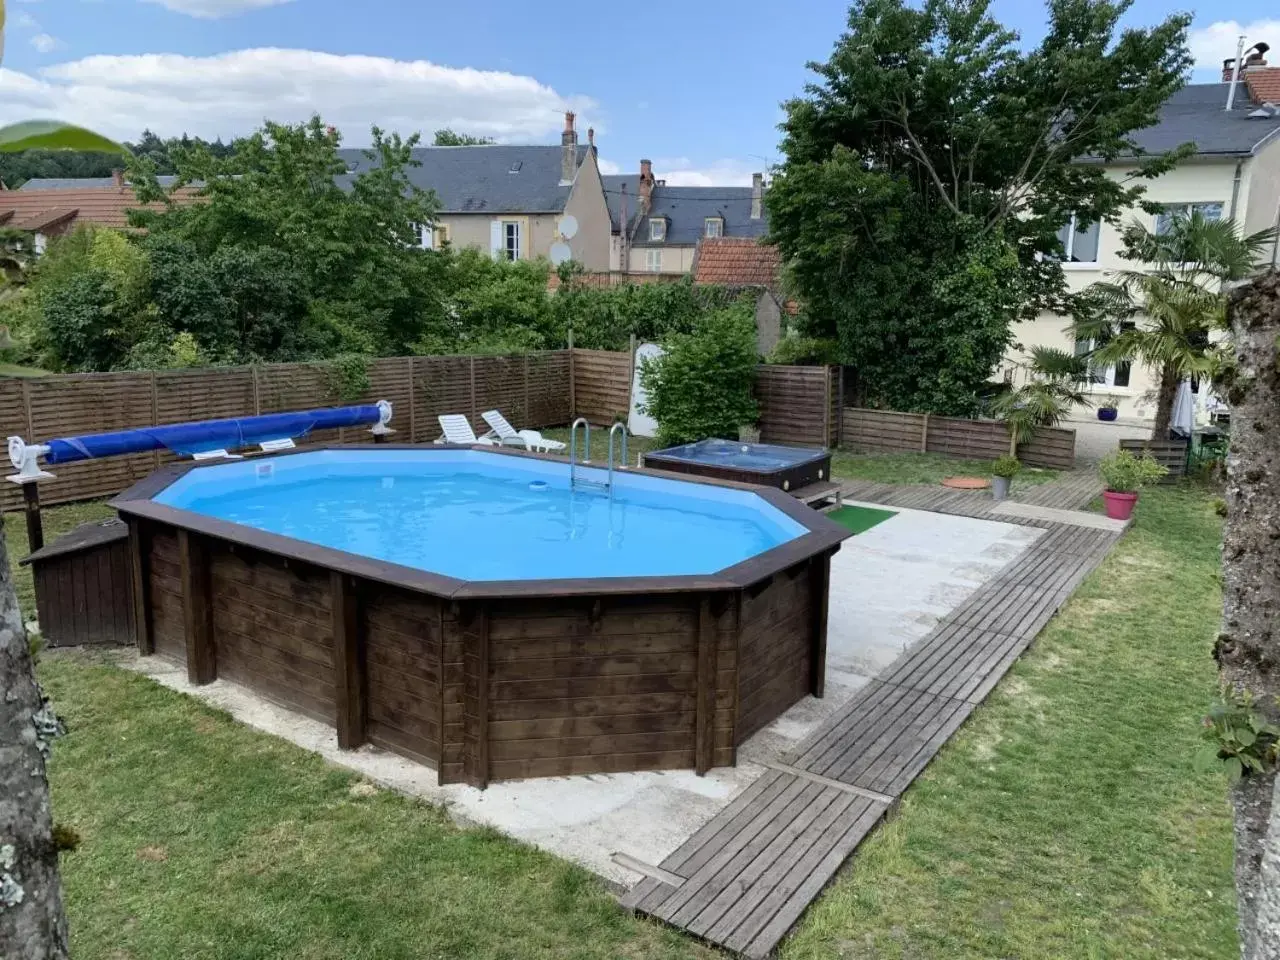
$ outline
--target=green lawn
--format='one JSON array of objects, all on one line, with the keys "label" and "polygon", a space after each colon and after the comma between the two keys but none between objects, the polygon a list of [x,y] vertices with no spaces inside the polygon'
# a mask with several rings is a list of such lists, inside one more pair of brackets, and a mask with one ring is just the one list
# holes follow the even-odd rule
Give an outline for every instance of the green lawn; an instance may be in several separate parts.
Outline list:
[{"label": "green lawn", "polygon": [[0,362],[0,377],[10,377],[25,378],[45,376],[50,375],[50,371],[39,368],[11,363]]},{"label": "green lawn", "polygon": [[[991,476],[993,461],[956,459],[935,454],[915,453],[893,454],[859,454],[836,450],[833,457],[832,472],[838,478],[866,480],[883,483],[932,484],[953,476]],[[1013,490],[1045,483],[1057,478],[1060,474],[1054,470],[1024,467],[1014,479]]]},{"label": "green lawn", "polygon": [[1209,653],[1220,615],[1218,552],[1220,525],[1208,496],[1191,490],[1155,489],[1143,493],[1134,527],[903,799],[899,814],[872,838],[808,915],[782,952],[784,960],[824,958],[1227,958],[1236,957],[1231,821],[1224,779],[1191,771],[1199,718],[1214,694],[1216,673]]},{"label": "green lawn", "polygon": [[[1145,491],[1134,527],[906,796],[892,821],[873,836],[784,944],[782,958],[1230,958],[1237,955],[1231,864],[1231,822],[1222,779],[1192,773],[1198,719],[1214,693],[1215,671],[1209,652],[1219,616],[1218,557],[1220,526],[1209,495],[1188,487]],[[599,884],[577,868],[485,830],[460,830],[434,807],[359,785],[356,777],[282,741],[242,726],[217,711],[87,655],[46,654],[39,671],[72,733],[57,744],[51,769],[57,818],[81,831],[83,846],[64,860],[73,950],[77,958],[450,958],[709,958],[718,955],[671,932],[622,914]],[[103,504],[48,509],[45,529],[54,532],[107,512]],[[26,553],[21,514],[6,517],[11,557]],[[916,477],[930,468],[895,457]],[[24,571],[18,577],[26,611],[30,596]]]}]

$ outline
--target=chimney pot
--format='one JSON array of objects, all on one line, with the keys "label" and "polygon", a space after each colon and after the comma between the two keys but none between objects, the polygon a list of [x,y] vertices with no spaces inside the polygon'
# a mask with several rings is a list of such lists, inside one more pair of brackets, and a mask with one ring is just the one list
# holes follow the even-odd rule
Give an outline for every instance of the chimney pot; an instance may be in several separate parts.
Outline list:
[{"label": "chimney pot", "polygon": [[1232,81],[1233,77],[1235,60],[1234,58],[1225,58],[1223,62],[1221,80],[1228,83]]},{"label": "chimney pot", "polygon": [[751,219],[758,220],[762,218],[763,212],[763,186],[764,176],[762,172],[753,173],[751,203]]},{"label": "chimney pot", "polygon": [[589,126],[587,133],[588,139],[588,143],[594,147],[594,128]]},{"label": "chimney pot", "polygon": [[571,133],[575,132],[575,122],[576,116],[574,112],[570,111],[566,111],[565,116],[565,122],[564,133]]},{"label": "chimney pot", "polygon": [[652,162],[643,158],[640,162],[640,174],[637,192],[638,198],[639,214],[644,217],[651,210],[652,192],[655,182],[652,170]]},{"label": "chimney pot", "polygon": [[113,168],[111,172],[113,184],[117,189],[122,189],[125,187],[124,172],[123,168]]}]

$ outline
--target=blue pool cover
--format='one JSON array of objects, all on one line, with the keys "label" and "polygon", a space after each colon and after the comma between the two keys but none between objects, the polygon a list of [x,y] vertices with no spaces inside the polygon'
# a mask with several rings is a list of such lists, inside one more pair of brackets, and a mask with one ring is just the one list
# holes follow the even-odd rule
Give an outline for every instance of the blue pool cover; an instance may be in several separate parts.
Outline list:
[{"label": "blue pool cover", "polygon": [[676,446],[646,454],[646,460],[669,460],[732,467],[751,472],[768,473],[823,459],[829,455],[825,449],[796,447],[756,443],[752,444],[721,439],[705,439],[698,442]]},{"label": "blue pool cover", "polygon": [[[477,581],[711,574],[805,534],[806,528],[752,492],[629,473],[616,473],[613,496],[599,490],[570,489],[568,464],[466,450],[328,450],[194,468],[153,498],[158,503],[311,543],[460,579]],[[579,475],[603,480],[603,470],[579,467]]]}]

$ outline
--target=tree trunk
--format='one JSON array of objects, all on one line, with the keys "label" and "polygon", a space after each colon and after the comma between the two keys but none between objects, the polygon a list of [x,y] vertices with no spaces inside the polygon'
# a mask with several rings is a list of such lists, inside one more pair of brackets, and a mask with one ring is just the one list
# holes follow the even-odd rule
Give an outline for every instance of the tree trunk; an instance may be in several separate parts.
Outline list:
[{"label": "tree trunk", "polygon": [[1173,408],[1182,379],[1173,367],[1167,365],[1162,368],[1157,395],[1157,404],[1151,440],[1161,442],[1168,440]]},{"label": "tree trunk", "polygon": [[0,955],[7,960],[60,960],[67,957],[67,928],[62,904],[57,851],[54,844],[45,758],[59,724],[35,683],[28,642],[15,593],[0,519]]},{"label": "tree trunk", "polygon": [[[1271,272],[1231,292],[1230,311],[1237,366],[1229,393],[1232,405],[1231,447],[1227,462],[1227,515],[1223,551],[1224,623],[1214,651],[1224,680],[1238,690],[1251,692],[1259,708],[1275,720],[1277,716],[1276,697],[1280,695],[1280,422],[1280,373],[1277,344],[1280,333],[1280,274]],[[1275,801],[1275,771],[1245,777],[1231,789],[1236,822],[1235,867],[1243,960],[1280,959],[1280,826],[1274,820],[1280,813]]]}]

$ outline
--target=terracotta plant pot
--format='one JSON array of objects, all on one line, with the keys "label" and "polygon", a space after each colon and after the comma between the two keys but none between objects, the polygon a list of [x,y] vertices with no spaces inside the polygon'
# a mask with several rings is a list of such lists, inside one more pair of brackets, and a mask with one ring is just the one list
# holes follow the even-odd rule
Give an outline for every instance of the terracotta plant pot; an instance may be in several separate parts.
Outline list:
[{"label": "terracotta plant pot", "polygon": [[1124,521],[1130,519],[1139,495],[1135,493],[1121,493],[1108,490],[1104,490],[1103,494],[1105,513],[1108,518]]}]

